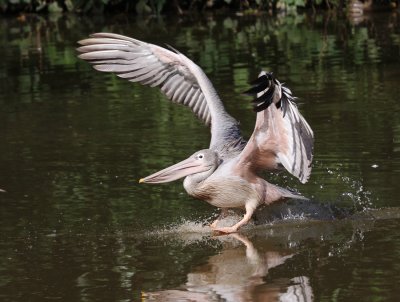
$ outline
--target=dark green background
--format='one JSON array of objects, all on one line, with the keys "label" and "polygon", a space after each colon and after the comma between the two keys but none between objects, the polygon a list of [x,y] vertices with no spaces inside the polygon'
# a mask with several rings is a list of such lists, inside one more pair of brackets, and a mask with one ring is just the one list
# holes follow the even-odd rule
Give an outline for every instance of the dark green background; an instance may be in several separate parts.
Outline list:
[{"label": "dark green background", "polygon": [[[245,135],[251,135],[255,119],[249,100],[241,95],[261,69],[273,71],[279,80],[286,83],[299,98],[299,108],[315,132],[315,158],[313,172],[309,183],[302,185],[286,173],[265,176],[271,182],[296,189],[320,203],[348,209],[359,214],[343,221],[315,223],[301,217],[243,230],[263,259],[278,255],[283,263],[262,273],[257,284],[249,286],[250,278],[227,287],[251,296],[254,301],[263,301],[257,293],[265,293],[272,288],[285,293],[293,277],[306,276],[316,301],[394,301],[399,297],[400,267],[399,203],[397,190],[400,182],[400,22],[398,14],[380,14],[367,16],[360,24],[330,14],[267,17],[170,18],[86,17],[53,15],[46,17],[4,18],[0,21],[0,185],[8,193],[0,193],[0,300],[5,301],[126,301],[139,299],[140,293],[179,288],[187,289],[190,274],[204,269],[234,271],[247,263],[243,244],[234,238],[212,238],[202,224],[218,213],[215,208],[187,196],[180,182],[160,186],[138,185],[137,180],[208,146],[210,133],[186,108],[169,104],[157,90],[126,82],[114,76],[96,72],[86,63],[76,58],[76,42],[93,32],[103,31],[119,33],[161,45],[168,43],[187,55],[205,70],[223,99],[228,111],[240,121]],[[231,262],[214,257],[231,253],[236,254]],[[214,288],[219,301],[226,299]],[[368,208],[380,209],[374,215]],[[221,285],[216,277],[213,284]],[[372,221],[372,215],[381,217]],[[260,267],[269,266],[261,261]]]}]

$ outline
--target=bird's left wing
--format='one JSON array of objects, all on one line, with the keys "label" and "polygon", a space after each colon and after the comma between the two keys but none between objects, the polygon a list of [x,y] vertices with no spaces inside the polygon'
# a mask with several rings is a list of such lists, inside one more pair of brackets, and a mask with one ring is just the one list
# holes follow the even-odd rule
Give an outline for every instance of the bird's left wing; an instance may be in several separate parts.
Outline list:
[{"label": "bird's left wing", "polygon": [[159,87],[164,94],[172,101],[189,107],[196,115],[200,119],[207,125],[211,123],[211,118],[208,106],[203,94],[194,76],[186,65],[182,63],[181,56],[177,53],[152,44],[146,43],[139,40],[116,34],[110,33],[94,33],[90,38],[79,41],[82,46],[78,48],[80,58],[89,61],[94,67],[98,71],[115,73],[119,77],[153,87]]},{"label": "bird's left wing", "polygon": [[257,98],[253,100],[254,106],[254,110],[258,112],[254,131],[250,139],[244,149],[241,153],[237,164],[238,170],[242,173],[249,170],[254,171],[262,169],[271,170],[275,169],[282,165],[286,168],[286,170],[295,176],[303,183],[307,182],[311,172],[311,164],[313,156],[313,132],[311,128],[299,111],[295,103],[291,91],[277,80],[271,73],[261,72],[258,79],[254,83],[254,87],[247,91],[248,94],[255,94]]},{"label": "bird's left wing", "polygon": [[237,121],[227,113],[211,82],[199,66],[177,50],[172,51],[153,44],[113,33],[93,33],[90,38],[79,41],[82,46],[77,49],[81,53],[79,57],[91,63],[97,71],[114,73],[118,76],[132,82],[136,82],[153,87],[158,87],[170,101],[189,107],[203,123],[211,127],[211,137],[210,148],[218,150],[228,143],[242,139]]}]

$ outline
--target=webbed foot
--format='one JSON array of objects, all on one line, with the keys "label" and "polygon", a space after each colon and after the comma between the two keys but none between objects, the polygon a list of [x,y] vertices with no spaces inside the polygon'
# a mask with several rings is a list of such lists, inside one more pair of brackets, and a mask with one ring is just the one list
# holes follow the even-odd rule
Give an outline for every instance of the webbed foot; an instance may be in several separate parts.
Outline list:
[{"label": "webbed foot", "polygon": [[219,221],[219,219],[216,219],[214,222],[209,225],[209,226],[211,229],[215,229],[216,228]]},{"label": "webbed foot", "polygon": [[229,227],[224,227],[214,228],[213,231],[216,232],[222,233],[225,234],[236,233],[238,228],[236,226],[233,226]]}]

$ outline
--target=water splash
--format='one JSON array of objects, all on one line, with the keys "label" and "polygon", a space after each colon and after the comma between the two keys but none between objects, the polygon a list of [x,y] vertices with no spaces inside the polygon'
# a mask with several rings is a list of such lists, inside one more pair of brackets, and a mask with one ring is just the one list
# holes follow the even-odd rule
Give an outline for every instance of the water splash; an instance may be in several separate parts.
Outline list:
[{"label": "water splash", "polygon": [[[354,175],[355,170],[348,167],[341,163],[335,163],[335,166],[333,167],[319,161],[315,161],[313,165],[313,174],[309,183],[305,185],[299,185],[296,179],[286,173],[281,173],[269,174],[266,178],[270,182],[299,193],[314,200],[318,200],[322,203],[327,203],[339,206],[349,207],[350,204],[355,211],[364,211],[373,208],[375,202],[378,198],[374,198],[372,192],[365,189],[363,175]],[[353,175],[349,175],[350,170]]]},{"label": "water splash", "polygon": [[210,233],[211,229],[209,227],[206,223],[206,221],[198,220],[193,221],[185,219],[182,219],[181,221],[159,227],[156,229],[147,232],[148,235],[161,235],[184,234],[189,234],[193,233],[204,234]]},{"label": "water splash", "polygon": [[[183,219],[178,222],[162,226],[152,230],[148,231],[143,235],[153,237],[160,237],[164,238],[168,237],[177,239],[181,239],[186,242],[190,243],[194,241],[202,241],[206,238],[210,238],[216,234],[210,226],[210,219],[203,219],[193,220]],[[228,216],[225,217],[218,222],[218,227],[231,226],[235,224],[243,218],[243,214],[238,211],[232,210],[228,210]],[[241,230],[247,230],[253,228],[255,224],[252,220],[251,222],[241,228]]]},{"label": "water splash", "polygon": [[364,211],[369,210],[373,208],[373,200],[372,193],[364,188],[362,175],[357,179],[350,178],[349,176],[344,175],[341,171],[341,163],[335,169],[325,168],[326,172],[336,178],[339,182],[339,187],[344,187],[345,191],[341,193],[338,199],[339,203],[345,202],[344,203],[348,202],[352,203],[353,206],[356,211]]},{"label": "water splash", "polygon": [[175,224],[164,227],[161,232],[165,234],[172,234],[176,233],[183,234],[189,234],[194,233],[207,234],[211,232],[211,228],[208,226],[206,221],[199,220],[195,221],[188,220],[184,220],[180,222]]},{"label": "water splash", "polygon": [[286,212],[282,213],[281,218],[284,221],[291,221],[296,220],[294,221],[302,220],[306,220],[307,218],[304,212],[300,213],[292,213],[292,210],[289,208]]},{"label": "water splash", "polygon": [[144,233],[144,237],[151,238],[158,238],[162,240],[177,240],[186,245],[198,242],[202,242],[208,240],[208,239],[212,233],[212,231],[208,224],[206,220],[200,220],[202,219],[191,221],[193,220],[182,219],[181,221],[166,225],[160,226],[155,229],[150,230]]}]

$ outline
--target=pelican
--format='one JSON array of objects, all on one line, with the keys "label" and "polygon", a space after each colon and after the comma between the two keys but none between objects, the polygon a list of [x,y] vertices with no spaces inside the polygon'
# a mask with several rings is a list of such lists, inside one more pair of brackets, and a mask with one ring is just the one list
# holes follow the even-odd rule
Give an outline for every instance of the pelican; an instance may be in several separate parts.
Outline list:
[{"label": "pelican", "polygon": [[[183,184],[188,194],[198,199],[203,200],[221,209],[221,214],[210,226],[213,230],[224,233],[233,233],[249,222],[256,208],[286,198],[295,198],[306,199],[301,195],[271,184],[259,176],[259,171],[285,169],[299,179],[301,183],[306,183],[310,175],[313,155],[313,131],[297,108],[291,90],[278,81],[272,73],[262,71],[257,79],[246,93],[254,96],[253,107],[257,113],[254,131],[248,141],[242,137],[238,121],[226,112],[222,102],[211,82],[201,68],[182,53],[171,47],[167,49],[135,39],[112,33],[95,33],[86,39],[79,41],[80,58],[89,62],[98,71],[114,73],[119,77],[153,87],[158,87],[170,101],[189,107],[193,112],[211,131],[211,140],[208,148],[196,152],[187,159],[144,178],[140,179],[139,183],[166,183],[185,177]],[[232,226],[218,227],[218,223],[229,208],[243,208],[245,213],[242,219]]]}]

